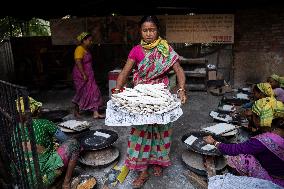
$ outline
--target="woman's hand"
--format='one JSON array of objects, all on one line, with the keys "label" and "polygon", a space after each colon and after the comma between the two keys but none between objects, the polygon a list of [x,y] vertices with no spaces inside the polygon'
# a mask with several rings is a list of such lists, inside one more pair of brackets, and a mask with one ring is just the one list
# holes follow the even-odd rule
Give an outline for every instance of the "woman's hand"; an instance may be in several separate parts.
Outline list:
[{"label": "woman's hand", "polygon": [[216,143],[215,138],[214,140],[212,136],[206,136],[202,139],[208,144],[214,145],[215,141]]},{"label": "woman's hand", "polygon": [[180,99],[182,104],[185,104],[187,99],[187,97],[185,91],[186,90],[182,90],[178,92],[178,96]]}]

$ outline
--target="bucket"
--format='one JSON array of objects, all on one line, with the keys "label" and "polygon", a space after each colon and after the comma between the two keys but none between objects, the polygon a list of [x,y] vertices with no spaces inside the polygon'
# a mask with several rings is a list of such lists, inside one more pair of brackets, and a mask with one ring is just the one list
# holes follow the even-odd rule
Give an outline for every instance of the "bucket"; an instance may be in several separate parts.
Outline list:
[{"label": "bucket", "polygon": [[109,90],[109,98],[111,98],[111,89],[116,87],[118,75],[120,74],[121,70],[112,70],[114,71],[110,71],[108,74]]}]

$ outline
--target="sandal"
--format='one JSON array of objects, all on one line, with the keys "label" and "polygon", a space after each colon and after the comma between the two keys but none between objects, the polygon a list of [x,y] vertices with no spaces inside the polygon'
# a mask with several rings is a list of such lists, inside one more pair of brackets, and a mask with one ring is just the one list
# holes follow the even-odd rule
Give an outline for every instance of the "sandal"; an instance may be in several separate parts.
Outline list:
[{"label": "sandal", "polygon": [[158,165],[154,165],[153,168],[153,172],[154,176],[158,177],[161,176],[162,176],[162,171],[163,171],[162,167]]},{"label": "sandal", "polygon": [[142,187],[149,178],[149,174],[147,173],[140,173],[140,175],[133,181],[132,186],[133,189],[137,189]]}]

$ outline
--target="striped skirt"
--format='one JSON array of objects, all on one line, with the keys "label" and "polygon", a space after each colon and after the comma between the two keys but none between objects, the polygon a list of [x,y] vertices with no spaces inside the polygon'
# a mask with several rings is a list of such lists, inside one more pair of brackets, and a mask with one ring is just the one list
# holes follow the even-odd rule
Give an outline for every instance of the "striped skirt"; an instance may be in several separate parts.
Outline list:
[{"label": "striped skirt", "polygon": [[128,142],[127,157],[125,163],[128,168],[132,170],[143,170],[147,169],[148,165],[152,164],[159,165],[163,167],[167,167],[167,166],[171,165],[169,155],[172,137],[172,131],[171,124],[161,125],[153,124],[155,125],[144,125],[132,127],[130,135]]}]

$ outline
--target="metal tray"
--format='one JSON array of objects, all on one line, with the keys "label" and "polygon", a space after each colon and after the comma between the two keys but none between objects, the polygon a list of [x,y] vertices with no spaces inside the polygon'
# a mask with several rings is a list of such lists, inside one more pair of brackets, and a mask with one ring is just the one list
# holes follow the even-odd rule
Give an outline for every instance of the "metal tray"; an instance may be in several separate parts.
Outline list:
[{"label": "metal tray", "polygon": [[[76,137],[80,142],[84,150],[98,150],[106,148],[110,146],[117,141],[118,137],[118,135],[115,131],[103,129],[98,129],[96,130],[90,130],[83,133],[77,137]],[[98,136],[94,135],[96,131],[107,134],[111,135],[110,136],[109,138],[106,138],[102,136]]]},{"label": "metal tray", "polygon": [[[203,131],[193,131],[184,135],[181,140],[185,144],[188,149],[200,154],[207,155],[216,156],[220,156],[222,155],[220,151],[216,148],[213,149],[208,151],[206,150],[202,150],[201,148],[206,145],[206,143],[203,139],[203,137],[210,135],[216,140],[220,142],[227,143],[229,142],[224,138],[225,137],[215,135],[211,133]],[[184,142],[189,136],[190,136],[192,135],[198,138],[196,141],[194,141],[192,145],[189,145]]]},{"label": "metal tray", "polygon": [[240,106],[240,105],[250,102],[250,100],[248,99],[242,99],[234,97],[235,96],[228,95],[226,96],[225,94],[221,100],[222,103],[227,104]]}]

